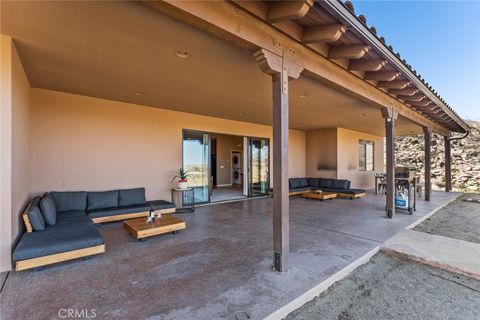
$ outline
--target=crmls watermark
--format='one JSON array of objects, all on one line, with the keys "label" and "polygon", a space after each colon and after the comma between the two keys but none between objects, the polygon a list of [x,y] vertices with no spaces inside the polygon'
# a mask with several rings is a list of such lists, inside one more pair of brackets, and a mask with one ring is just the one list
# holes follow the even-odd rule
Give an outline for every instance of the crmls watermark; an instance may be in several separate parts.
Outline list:
[{"label": "crmls watermark", "polygon": [[59,309],[58,312],[58,316],[62,319],[92,319],[96,318],[96,309],[73,309],[68,308],[70,309]]}]

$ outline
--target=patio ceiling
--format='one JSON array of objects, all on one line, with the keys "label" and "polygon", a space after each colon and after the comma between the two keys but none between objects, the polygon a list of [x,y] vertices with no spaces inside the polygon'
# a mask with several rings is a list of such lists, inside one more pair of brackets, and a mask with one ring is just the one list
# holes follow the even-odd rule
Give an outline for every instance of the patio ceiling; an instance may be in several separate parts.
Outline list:
[{"label": "patio ceiling", "polygon": [[[140,4],[129,2],[2,2],[1,32],[14,38],[31,85],[36,87],[155,107],[261,124],[271,125],[271,78],[260,71],[250,51],[244,50],[164,15],[159,14]],[[304,130],[334,127],[340,127],[378,135],[384,135],[384,123],[378,106],[343,92],[326,84],[303,77],[291,82],[290,128]],[[397,134],[407,134],[421,132],[419,126],[401,116],[397,122]],[[183,59],[176,56],[176,51],[188,51],[188,57]]]}]

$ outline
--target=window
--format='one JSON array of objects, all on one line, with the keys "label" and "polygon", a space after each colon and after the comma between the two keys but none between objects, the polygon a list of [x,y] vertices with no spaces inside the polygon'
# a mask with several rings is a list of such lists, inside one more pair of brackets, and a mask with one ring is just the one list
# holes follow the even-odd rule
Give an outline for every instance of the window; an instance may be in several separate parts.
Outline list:
[{"label": "window", "polygon": [[359,161],[359,171],[373,171],[374,169],[374,142],[370,141],[368,141],[360,140],[358,145]]}]

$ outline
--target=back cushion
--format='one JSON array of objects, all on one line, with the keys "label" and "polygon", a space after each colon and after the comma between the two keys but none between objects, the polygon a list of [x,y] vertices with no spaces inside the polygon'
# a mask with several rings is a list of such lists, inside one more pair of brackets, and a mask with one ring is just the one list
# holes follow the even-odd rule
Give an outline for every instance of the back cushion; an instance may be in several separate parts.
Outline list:
[{"label": "back cushion", "polygon": [[55,203],[51,195],[47,193],[39,202],[42,213],[42,214],[47,225],[55,225],[56,223],[57,210],[56,209]]},{"label": "back cushion", "polygon": [[119,190],[119,206],[137,205],[146,203],[145,192],[145,188],[137,188],[133,189],[129,189]]},{"label": "back cushion", "polygon": [[119,193],[118,189],[113,191],[93,192],[88,192],[87,199],[87,209],[90,210],[107,208],[111,208],[118,207],[119,199]]},{"label": "back cushion", "polygon": [[87,206],[87,192],[81,191],[76,192],[53,192],[49,193],[52,197],[55,203],[56,210],[60,212],[63,211],[71,211],[76,210],[81,211],[85,211]]},{"label": "back cushion", "polygon": [[318,187],[319,179],[317,178],[308,178],[308,183],[310,187]]},{"label": "back cushion", "polygon": [[39,197],[35,197],[32,201],[32,203],[27,213],[30,222],[34,231],[41,231],[45,229],[45,221],[40,208],[40,202],[41,198]]},{"label": "back cushion", "polygon": [[309,186],[308,179],[306,178],[301,178],[299,179],[300,187],[307,187]]},{"label": "back cushion", "polygon": [[333,179],[331,179],[319,178],[318,186],[322,188],[330,188],[332,187]]},{"label": "back cushion", "polygon": [[300,179],[296,178],[291,178],[290,181],[290,187],[292,188],[296,188],[300,187],[301,183],[300,185]]},{"label": "back cushion", "polygon": [[291,178],[289,178],[289,187],[292,188],[293,188],[293,179]]},{"label": "back cushion", "polygon": [[335,189],[348,189],[349,180],[333,180],[332,188],[333,187]]}]

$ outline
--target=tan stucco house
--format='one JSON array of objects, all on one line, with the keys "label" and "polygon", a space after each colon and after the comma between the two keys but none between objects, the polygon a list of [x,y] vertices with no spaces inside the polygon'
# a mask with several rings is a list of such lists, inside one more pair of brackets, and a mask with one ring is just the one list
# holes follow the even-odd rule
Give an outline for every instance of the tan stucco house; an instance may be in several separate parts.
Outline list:
[{"label": "tan stucco house", "polygon": [[[171,199],[172,172],[183,166],[197,174],[196,184],[202,191],[197,202],[214,202],[219,190],[230,190],[226,197],[222,194],[216,199],[245,198],[273,194],[273,210],[275,269],[284,271],[289,253],[288,220],[289,209],[288,177],[325,177],[351,180],[352,187],[369,190],[374,188],[374,172],[387,172],[387,214],[393,218],[394,167],[393,136],[425,132],[427,147],[431,133],[445,136],[447,156],[451,134],[468,132],[468,126],[427,82],[360,16],[356,16],[350,2],[308,1],[275,1],[53,2],[1,2],[1,57],[0,164],[1,272],[11,270],[11,252],[24,229],[21,214],[30,198],[48,191],[97,190],[145,186],[147,198]],[[427,200],[430,192],[428,164],[425,180]],[[446,170],[448,192],[450,165],[447,159]]]}]

